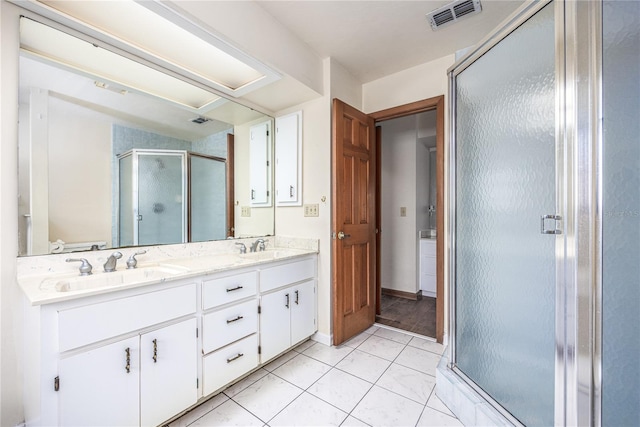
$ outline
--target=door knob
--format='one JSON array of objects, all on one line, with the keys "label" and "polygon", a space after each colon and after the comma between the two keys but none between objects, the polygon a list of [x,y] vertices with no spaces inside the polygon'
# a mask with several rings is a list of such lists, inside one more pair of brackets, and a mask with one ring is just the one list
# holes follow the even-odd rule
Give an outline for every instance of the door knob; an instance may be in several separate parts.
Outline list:
[{"label": "door knob", "polygon": [[339,231],[341,232],[338,232],[337,236],[339,240],[343,240],[343,239],[351,237],[351,235],[350,234],[346,234],[342,231]]}]

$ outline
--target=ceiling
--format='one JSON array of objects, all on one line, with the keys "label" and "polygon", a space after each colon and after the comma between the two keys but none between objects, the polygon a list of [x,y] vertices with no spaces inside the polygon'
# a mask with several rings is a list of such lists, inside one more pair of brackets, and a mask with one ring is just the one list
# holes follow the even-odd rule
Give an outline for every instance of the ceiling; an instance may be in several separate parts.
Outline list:
[{"label": "ceiling", "polygon": [[523,4],[525,0],[481,0],[483,10],[479,14],[466,17],[455,23],[433,31],[424,16],[433,10],[445,5],[451,1],[431,0],[414,1],[404,0],[391,0],[331,1],[309,0],[265,1],[256,1],[261,7],[312,49],[322,58],[331,57],[336,60],[361,82],[365,83],[450,54],[475,44]]}]

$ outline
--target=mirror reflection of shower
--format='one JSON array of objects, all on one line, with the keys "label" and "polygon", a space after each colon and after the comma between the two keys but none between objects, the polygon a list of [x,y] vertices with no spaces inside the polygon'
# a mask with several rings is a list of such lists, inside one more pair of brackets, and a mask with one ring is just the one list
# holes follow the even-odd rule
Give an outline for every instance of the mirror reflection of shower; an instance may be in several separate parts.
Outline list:
[{"label": "mirror reflection of shower", "polygon": [[226,175],[225,159],[193,153],[182,150],[157,150],[135,149],[118,156],[119,179],[118,190],[118,224],[116,232],[117,240],[113,245],[122,246],[178,243],[224,239],[226,230],[226,193],[225,189]]}]

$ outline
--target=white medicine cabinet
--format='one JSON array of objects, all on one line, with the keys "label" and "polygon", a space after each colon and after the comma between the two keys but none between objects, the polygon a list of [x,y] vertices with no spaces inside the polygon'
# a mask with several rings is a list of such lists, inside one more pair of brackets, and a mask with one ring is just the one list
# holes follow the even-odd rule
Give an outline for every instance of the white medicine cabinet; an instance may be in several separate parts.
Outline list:
[{"label": "white medicine cabinet", "polygon": [[298,111],[281,117],[277,117],[275,121],[276,131],[275,137],[276,185],[276,206],[302,206],[302,111]]},{"label": "white medicine cabinet", "polygon": [[250,145],[249,149],[250,165],[250,204],[254,207],[268,207],[272,205],[270,188],[272,179],[271,164],[272,151],[271,136],[271,121],[266,121],[250,127]]}]

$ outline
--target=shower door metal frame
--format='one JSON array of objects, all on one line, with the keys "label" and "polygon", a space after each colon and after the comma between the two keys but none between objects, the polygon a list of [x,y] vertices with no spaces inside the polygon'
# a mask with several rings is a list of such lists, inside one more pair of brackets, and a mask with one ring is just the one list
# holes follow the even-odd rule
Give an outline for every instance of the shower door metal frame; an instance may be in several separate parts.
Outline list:
[{"label": "shower door metal frame", "polygon": [[[601,303],[601,168],[600,155],[602,147],[601,128],[601,1],[592,2],[555,0],[554,8],[556,51],[556,210],[562,217],[562,234],[556,236],[556,269],[555,386],[554,417],[556,425],[600,425],[601,369],[600,339],[601,321],[599,316]],[[519,421],[456,367],[456,294],[455,290],[456,264],[456,187],[456,76],[553,0],[543,1],[530,1],[524,5],[448,70],[449,80],[450,145],[446,153],[449,167],[448,205],[449,253],[448,259],[450,315],[450,339],[449,352],[450,368],[510,421],[517,425]]]}]

